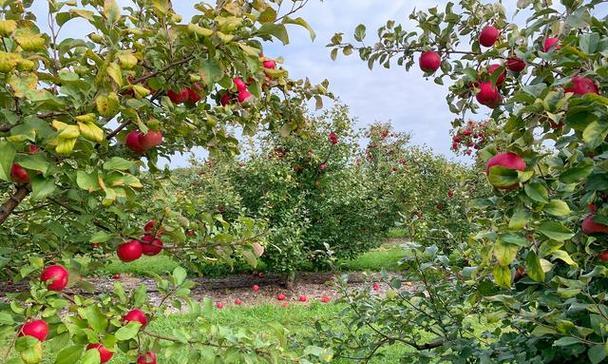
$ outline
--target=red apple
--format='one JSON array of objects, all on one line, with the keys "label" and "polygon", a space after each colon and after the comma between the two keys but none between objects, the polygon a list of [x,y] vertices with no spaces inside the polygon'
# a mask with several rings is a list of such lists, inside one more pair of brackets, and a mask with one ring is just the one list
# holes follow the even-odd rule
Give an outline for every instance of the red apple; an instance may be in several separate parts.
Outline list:
[{"label": "red apple", "polygon": [[608,226],[606,225],[595,222],[593,219],[595,215],[593,213],[589,215],[583,220],[582,226],[582,230],[584,234],[588,235],[608,233]]},{"label": "red apple", "polygon": [[113,275],[112,278],[112,279],[117,280],[121,279],[121,277],[120,273],[117,273]]},{"label": "red apple", "polygon": [[224,306],[225,305],[221,302],[217,302],[216,305],[216,306],[218,309],[222,309]]},{"label": "red apple", "polygon": [[188,237],[194,237],[196,234],[194,230],[190,229],[189,229],[185,231],[185,235]]},{"label": "red apple", "polygon": [[238,95],[238,99],[239,103],[247,103],[251,101],[253,97],[253,94],[250,93],[248,89],[244,88],[246,89],[240,90],[239,89]]},{"label": "red apple", "polygon": [[299,297],[299,301],[302,302],[307,302],[308,300],[307,296],[305,295],[300,295]]},{"label": "red apple", "polygon": [[148,352],[144,354],[140,354],[137,359],[137,364],[157,364],[157,355],[153,352]]},{"label": "red apple", "polygon": [[138,240],[131,240],[121,244],[117,248],[117,254],[120,260],[124,262],[131,262],[136,260],[140,258],[143,254],[142,245]]},{"label": "red apple", "polygon": [[142,145],[141,142],[141,138],[142,134],[139,130],[130,131],[127,135],[125,144],[130,150],[138,154],[142,154],[145,153],[145,149]]},{"label": "red apple", "polygon": [[496,108],[500,103],[502,98],[499,92],[497,87],[491,82],[489,81],[479,82],[479,91],[476,96],[477,101],[481,104],[487,106],[491,108]]},{"label": "red apple", "polygon": [[28,154],[32,155],[36,154],[40,152],[40,147],[34,144],[30,144],[27,146],[27,150]]},{"label": "red apple", "polygon": [[506,68],[513,72],[519,73],[520,72],[524,70],[526,66],[526,64],[522,59],[515,57],[509,57],[506,62]]},{"label": "red apple", "polygon": [[277,296],[277,300],[282,301],[284,301],[286,299],[286,295],[282,293],[279,293]]},{"label": "red apple", "polygon": [[543,50],[544,52],[548,52],[554,50],[560,49],[559,40],[559,38],[554,37],[550,37],[545,39],[543,46]]},{"label": "red apple", "polygon": [[155,228],[156,222],[155,220],[150,220],[144,225],[144,229],[143,227],[145,233],[149,233],[153,232],[154,228]]},{"label": "red apple", "polygon": [[47,284],[47,288],[52,291],[61,291],[68,285],[69,274],[67,269],[61,265],[52,265],[47,267],[43,270],[41,274],[40,279]]},{"label": "red apple", "polygon": [[483,46],[488,47],[492,47],[498,39],[500,34],[499,30],[493,26],[492,25],[488,25],[483,28],[482,29],[479,36],[479,43]]},{"label": "red apple", "polygon": [[275,60],[268,59],[268,60],[263,61],[263,67],[266,69],[275,69],[277,64]]},{"label": "red apple", "polygon": [[419,60],[419,65],[422,70],[427,73],[431,73],[436,71],[440,68],[441,64],[441,57],[437,52],[433,51],[426,51],[421,54]]},{"label": "red apple", "polygon": [[321,163],[319,166],[319,170],[322,171],[326,170],[328,166],[327,163]]},{"label": "red apple", "polygon": [[323,303],[327,303],[331,301],[331,298],[328,296],[322,296],[320,300]]},{"label": "red apple", "polygon": [[142,327],[146,326],[148,322],[148,320],[145,314],[142,310],[138,309],[133,309],[123,316],[123,320],[127,323],[132,322],[137,322],[141,323]]},{"label": "red apple", "polygon": [[489,159],[486,166],[486,173],[489,173],[491,168],[495,166],[499,166],[507,169],[523,171],[527,168],[526,163],[520,156],[515,153],[511,152],[507,152],[498,154]]},{"label": "red apple", "polygon": [[330,132],[328,136],[328,138],[331,144],[335,145],[338,144],[339,140],[337,134],[334,132]]},{"label": "red apple", "polygon": [[48,324],[43,320],[36,320],[30,321],[25,323],[20,329],[19,336],[30,336],[35,338],[41,341],[45,341],[47,337],[48,333]]},{"label": "red apple", "polygon": [[247,88],[247,84],[239,77],[237,77],[233,79],[234,84],[238,91],[246,90]]},{"label": "red apple", "polygon": [[188,101],[190,96],[189,89],[187,88],[182,88],[182,89],[178,91],[170,90],[167,92],[167,95],[172,102],[172,103],[177,105]]},{"label": "red apple", "polygon": [[95,349],[99,352],[101,361],[100,360],[101,364],[104,364],[110,361],[113,355],[113,352],[112,352],[99,343],[92,343],[88,345],[87,345],[86,349],[89,350]]},{"label": "red apple", "polygon": [[579,76],[574,76],[571,81],[569,85],[563,90],[566,92],[570,92],[576,95],[584,95],[590,93],[598,94],[599,90],[595,82],[591,79],[587,77]]},{"label": "red apple", "polygon": [[598,256],[598,257],[600,261],[605,263],[608,262],[608,250],[601,252]]},{"label": "red apple", "polygon": [[[501,67],[503,67],[499,64],[492,64],[487,67],[487,69],[488,73],[492,76],[494,76],[495,72]],[[504,83],[506,78],[506,74],[504,70],[503,70],[496,80],[496,85],[501,87]]]},{"label": "red apple", "polygon": [[237,297],[234,301],[234,304],[237,305],[241,305],[243,302],[238,298]]},{"label": "red apple", "polygon": [[141,240],[142,252],[145,255],[150,256],[154,256],[159,254],[163,249],[163,242],[159,239],[158,239],[151,235],[148,234],[143,236]]},{"label": "red apple", "polygon": [[226,92],[222,92],[220,98],[220,105],[222,106],[226,106],[232,104],[234,97],[230,92],[224,91]]},{"label": "red apple", "polygon": [[150,130],[145,134],[140,134],[140,145],[146,150],[151,149],[163,143],[163,135],[161,131],[156,131]]},{"label": "red apple", "polygon": [[25,184],[30,182],[30,178],[28,173],[22,166],[17,163],[13,163],[11,169],[11,177],[14,182],[22,184]]},{"label": "red apple", "polygon": [[380,289],[380,287],[379,283],[375,282],[372,287],[374,291],[379,291]]},{"label": "red apple", "polygon": [[261,288],[257,285],[253,285],[252,288],[252,289],[254,292],[258,292],[260,289]]}]

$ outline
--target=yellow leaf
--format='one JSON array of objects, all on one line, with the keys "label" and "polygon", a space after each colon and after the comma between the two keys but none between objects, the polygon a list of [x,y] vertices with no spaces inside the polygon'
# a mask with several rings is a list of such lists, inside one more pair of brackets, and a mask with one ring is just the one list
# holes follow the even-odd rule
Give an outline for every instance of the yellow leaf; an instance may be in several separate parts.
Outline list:
[{"label": "yellow leaf", "polygon": [[189,24],[188,27],[188,31],[189,31],[196,34],[200,36],[207,37],[211,36],[213,33],[213,31],[209,29],[205,28],[202,27],[196,24]]},{"label": "yellow leaf", "polygon": [[137,64],[139,60],[136,56],[131,53],[127,53],[126,52],[119,54],[118,57],[119,62],[123,69],[130,70],[134,68]]},{"label": "yellow leaf", "polygon": [[45,48],[46,40],[42,35],[29,28],[25,28],[23,29],[19,29],[15,32],[14,37],[15,40],[23,50],[28,51],[34,51],[41,50]]},{"label": "yellow leaf", "polygon": [[113,92],[107,95],[101,95],[96,98],[96,104],[98,113],[102,116],[108,118],[113,118],[118,113],[120,106],[120,101],[118,95]]},{"label": "yellow leaf", "polygon": [[59,139],[57,145],[55,149],[58,154],[64,155],[68,155],[72,152],[76,142],[76,141],[75,137],[74,139]]},{"label": "yellow leaf", "polygon": [[114,63],[111,63],[107,68],[107,73],[112,79],[119,87],[123,85],[123,81],[122,72],[118,64]]},{"label": "yellow leaf", "polygon": [[13,20],[0,20],[0,35],[5,36],[10,36],[17,28],[17,22]]},{"label": "yellow leaf", "polygon": [[150,90],[145,87],[138,84],[132,86],[134,92],[137,99],[140,99],[145,97],[149,95],[150,94]]},{"label": "yellow leaf", "polygon": [[0,72],[4,73],[8,73],[12,71],[16,68],[17,64],[21,57],[17,54],[14,53],[0,52]]},{"label": "yellow leaf", "polygon": [[86,123],[94,123],[97,121],[97,117],[95,114],[91,113],[87,114],[81,115],[75,117],[76,121]]},{"label": "yellow leaf", "polygon": [[79,129],[81,134],[84,138],[94,142],[101,143],[104,139],[104,133],[102,129],[93,123],[78,122]]}]

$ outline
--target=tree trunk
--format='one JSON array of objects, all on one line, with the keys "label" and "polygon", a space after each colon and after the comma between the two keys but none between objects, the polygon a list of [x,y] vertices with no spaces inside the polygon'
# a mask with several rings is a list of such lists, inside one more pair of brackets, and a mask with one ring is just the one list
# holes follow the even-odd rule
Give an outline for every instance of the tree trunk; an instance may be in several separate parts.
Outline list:
[{"label": "tree trunk", "polygon": [[0,208],[0,226],[5,222],[15,209],[30,193],[30,189],[26,186],[19,186],[15,192],[8,200],[4,202]]}]

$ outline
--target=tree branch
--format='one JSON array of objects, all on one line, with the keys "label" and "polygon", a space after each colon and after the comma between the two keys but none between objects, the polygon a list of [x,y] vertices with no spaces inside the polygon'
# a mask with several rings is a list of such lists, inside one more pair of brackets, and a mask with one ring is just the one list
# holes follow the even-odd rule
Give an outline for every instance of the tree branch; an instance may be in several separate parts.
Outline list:
[{"label": "tree branch", "polygon": [[138,84],[143,82],[160,74],[170,70],[175,67],[179,66],[188,62],[194,58],[194,57],[195,56],[191,55],[184,59],[172,63],[160,70],[152,72],[146,75],[132,81],[132,84]]},{"label": "tree branch", "polygon": [[0,226],[4,223],[13,212],[18,205],[30,194],[30,190],[27,186],[23,185],[22,186],[18,186],[15,192],[8,200],[4,202],[0,208]]}]

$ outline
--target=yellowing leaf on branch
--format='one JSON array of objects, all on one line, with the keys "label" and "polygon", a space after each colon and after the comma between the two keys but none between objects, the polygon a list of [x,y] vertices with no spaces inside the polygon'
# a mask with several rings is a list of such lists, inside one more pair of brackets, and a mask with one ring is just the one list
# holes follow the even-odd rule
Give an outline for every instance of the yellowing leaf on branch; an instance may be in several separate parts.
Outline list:
[{"label": "yellowing leaf on branch", "polygon": [[112,63],[107,67],[106,71],[107,73],[114,82],[120,87],[122,87],[124,82],[123,81],[122,70],[121,72],[120,66],[116,63]]},{"label": "yellowing leaf on branch", "polygon": [[23,50],[28,51],[35,51],[45,49],[46,39],[44,36],[30,28],[23,28],[17,30],[14,35],[15,40]]},{"label": "yellowing leaf on branch", "polygon": [[94,123],[88,122],[78,122],[78,126],[81,134],[84,138],[94,142],[101,143],[104,139],[104,133],[102,129]]},{"label": "yellowing leaf on branch", "polygon": [[112,92],[107,95],[101,95],[97,97],[95,101],[98,113],[102,116],[108,118],[113,118],[118,112],[120,108],[120,102],[119,98],[117,94]]}]

